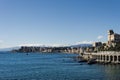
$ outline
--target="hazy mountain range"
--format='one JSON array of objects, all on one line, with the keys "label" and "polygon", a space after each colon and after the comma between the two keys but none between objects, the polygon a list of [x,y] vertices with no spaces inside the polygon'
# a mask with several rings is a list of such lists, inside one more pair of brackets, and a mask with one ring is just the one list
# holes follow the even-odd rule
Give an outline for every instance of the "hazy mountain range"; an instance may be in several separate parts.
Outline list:
[{"label": "hazy mountain range", "polygon": [[69,47],[92,47],[92,44],[77,44],[76,45],[72,45]]}]

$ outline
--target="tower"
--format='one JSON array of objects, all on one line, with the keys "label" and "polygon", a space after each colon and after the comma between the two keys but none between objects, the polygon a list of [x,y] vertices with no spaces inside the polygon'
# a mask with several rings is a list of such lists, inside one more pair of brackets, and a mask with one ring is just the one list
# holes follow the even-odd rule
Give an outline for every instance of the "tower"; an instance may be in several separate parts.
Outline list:
[{"label": "tower", "polygon": [[109,30],[108,33],[108,44],[111,45],[112,43],[113,36],[111,35],[114,35],[114,31],[113,30]]},{"label": "tower", "polygon": [[112,40],[112,36],[114,33],[114,31],[113,30],[109,30],[108,33],[108,41],[111,42]]}]

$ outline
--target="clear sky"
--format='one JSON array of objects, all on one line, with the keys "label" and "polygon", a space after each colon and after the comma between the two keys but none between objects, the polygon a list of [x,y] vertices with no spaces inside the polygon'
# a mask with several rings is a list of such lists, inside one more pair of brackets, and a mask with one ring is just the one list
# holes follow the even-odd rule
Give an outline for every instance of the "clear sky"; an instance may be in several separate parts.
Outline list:
[{"label": "clear sky", "polygon": [[107,41],[107,30],[112,29],[116,32],[120,33],[120,0],[0,0],[0,48],[8,47],[13,46],[17,46],[23,44],[73,44],[78,42],[83,43],[81,42],[98,41]]}]

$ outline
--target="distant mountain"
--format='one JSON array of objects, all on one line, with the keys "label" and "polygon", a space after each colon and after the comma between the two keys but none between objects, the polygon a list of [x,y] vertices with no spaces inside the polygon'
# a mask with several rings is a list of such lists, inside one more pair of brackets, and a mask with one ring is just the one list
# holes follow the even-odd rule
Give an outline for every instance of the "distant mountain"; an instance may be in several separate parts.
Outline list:
[{"label": "distant mountain", "polygon": [[77,44],[76,45],[72,45],[69,47],[92,47],[92,44]]},{"label": "distant mountain", "polygon": [[9,48],[1,48],[0,51],[11,51],[15,49],[19,49],[21,47],[11,47]]}]

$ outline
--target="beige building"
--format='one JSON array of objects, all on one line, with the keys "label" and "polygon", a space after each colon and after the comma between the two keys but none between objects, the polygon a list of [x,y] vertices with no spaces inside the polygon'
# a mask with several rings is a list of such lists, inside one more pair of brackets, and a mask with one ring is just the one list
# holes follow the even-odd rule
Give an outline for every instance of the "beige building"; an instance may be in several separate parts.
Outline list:
[{"label": "beige building", "polygon": [[120,43],[120,34],[114,33],[114,31],[113,30],[109,30],[108,33],[108,46],[115,46],[115,45]]}]

